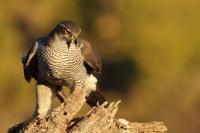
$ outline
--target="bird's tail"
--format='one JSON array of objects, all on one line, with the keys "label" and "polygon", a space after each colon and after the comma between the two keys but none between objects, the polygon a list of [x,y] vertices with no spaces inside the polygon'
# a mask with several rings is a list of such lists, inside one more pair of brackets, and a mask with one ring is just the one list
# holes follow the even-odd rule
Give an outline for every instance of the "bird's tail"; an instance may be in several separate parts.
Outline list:
[{"label": "bird's tail", "polygon": [[106,100],[101,91],[99,87],[100,86],[97,86],[95,91],[91,91],[88,95],[87,97],[86,95],[86,101],[89,105],[89,106],[93,107],[99,105],[100,105],[106,101]]}]

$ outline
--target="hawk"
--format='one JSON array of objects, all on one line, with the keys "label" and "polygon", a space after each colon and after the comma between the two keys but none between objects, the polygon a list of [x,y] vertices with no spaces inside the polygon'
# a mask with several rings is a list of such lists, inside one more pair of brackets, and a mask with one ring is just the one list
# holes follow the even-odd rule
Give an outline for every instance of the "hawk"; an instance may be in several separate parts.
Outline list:
[{"label": "hawk", "polygon": [[97,78],[92,74],[96,73],[100,74],[102,69],[102,64],[100,55],[98,53],[89,42],[78,37],[80,35],[81,29],[78,24],[72,21],[63,21],[56,26],[48,35],[37,40],[34,44],[29,50],[26,55],[23,56],[22,60],[24,71],[24,76],[26,81],[30,82],[33,77],[37,81],[36,90],[36,106],[34,114],[35,115],[40,118],[46,116],[50,108],[51,104],[51,98],[53,93],[55,93],[61,101],[65,101],[65,96],[62,91],[62,86],[66,86],[72,89],[79,87],[87,89],[88,94],[86,97],[86,102],[91,106],[95,106],[98,101],[100,105],[102,103],[106,100],[101,93],[97,84]]}]

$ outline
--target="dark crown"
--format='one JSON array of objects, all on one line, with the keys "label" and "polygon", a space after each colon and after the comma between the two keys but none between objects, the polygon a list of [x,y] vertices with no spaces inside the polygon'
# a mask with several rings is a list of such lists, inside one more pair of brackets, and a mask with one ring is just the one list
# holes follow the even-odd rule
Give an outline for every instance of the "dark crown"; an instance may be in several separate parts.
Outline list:
[{"label": "dark crown", "polygon": [[79,25],[73,21],[63,21],[58,25],[63,26],[64,26],[64,28],[68,29],[70,32],[75,33],[80,33],[81,31],[81,29]]}]

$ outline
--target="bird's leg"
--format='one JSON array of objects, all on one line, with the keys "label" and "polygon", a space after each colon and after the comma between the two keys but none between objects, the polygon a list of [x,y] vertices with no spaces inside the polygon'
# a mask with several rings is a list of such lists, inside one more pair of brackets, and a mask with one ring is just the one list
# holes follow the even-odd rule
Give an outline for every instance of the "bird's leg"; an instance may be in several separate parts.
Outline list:
[{"label": "bird's leg", "polygon": [[36,103],[35,110],[33,116],[34,117],[42,118],[46,116],[48,113],[50,109],[51,105],[52,98],[52,94],[53,94],[51,86],[46,84],[40,83],[38,81],[36,88]]},{"label": "bird's leg", "polygon": [[62,104],[66,99],[67,97],[64,92],[62,87],[60,86],[56,86],[55,91],[56,95]]}]

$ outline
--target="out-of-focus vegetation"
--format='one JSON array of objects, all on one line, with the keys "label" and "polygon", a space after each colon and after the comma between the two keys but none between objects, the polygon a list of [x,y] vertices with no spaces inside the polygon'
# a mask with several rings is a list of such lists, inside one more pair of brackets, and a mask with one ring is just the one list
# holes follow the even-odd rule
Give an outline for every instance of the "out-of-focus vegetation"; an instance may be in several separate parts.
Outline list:
[{"label": "out-of-focus vegetation", "polygon": [[21,53],[27,50],[33,43],[36,39],[47,34],[58,22],[68,19],[73,20],[79,23],[83,29],[81,35],[95,45],[102,55],[104,63],[104,72],[100,78],[104,93],[110,101],[120,99],[124,100],[121,104],[119,117],[124,117],[132,121],[147,121],[158,120],[163,121],[167,124],[170,133],[200,133],[200,115],[200,7],[200,0],[194,0],[127,0],[57,0],[53,1],[47,0],[2,0],[0,3],[0,59],[1,63],[0,68],[0,132],[5,132],[9,126],[31,115],[34,107],[34,82],[27,84],[23,78],[22,66],[20,60]]}]

